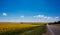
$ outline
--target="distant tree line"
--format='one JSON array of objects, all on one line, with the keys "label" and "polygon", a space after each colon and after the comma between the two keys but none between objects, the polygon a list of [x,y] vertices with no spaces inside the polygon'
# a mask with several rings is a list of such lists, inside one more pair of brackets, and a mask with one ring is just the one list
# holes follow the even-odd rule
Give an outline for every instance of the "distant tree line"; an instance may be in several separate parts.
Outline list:
[{"label": "distant tree line", "polygon": [[60,24],[60,21],[57,22],[49,23],[49,25],[52,24]]}]

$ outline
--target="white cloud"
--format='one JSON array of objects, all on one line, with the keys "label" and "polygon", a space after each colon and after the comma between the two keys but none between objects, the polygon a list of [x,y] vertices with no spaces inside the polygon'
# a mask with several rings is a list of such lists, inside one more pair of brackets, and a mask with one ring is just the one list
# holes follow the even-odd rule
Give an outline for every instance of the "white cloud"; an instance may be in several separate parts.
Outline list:
[{"label": "white cloud", "polygon": [[[58,17],[54,17],[42,15],[38,15],[31,17],[32,16],[28,16],[30,17],[22,15],[17,19],[13,19],[15,20],[9,19],[11,20],[6,19],[5,21],[15,21],[19,22],[17,21],[22,22],[54,22],[60,20],[60,17],[56,16]],[[3,16],[6,16],[7,14],[8,13],[3,13]]]},{"label": "white cloud", "polygon": [[24,16],[21,16],[19,17],[24,18]]},{"label": "white cloud", "polygon": [[7,16],[7,13],[3,13],[3,16]]},{"label": "white cloud", "polygon": [[47,20],[54,20],[53,17],[47,17]]},{"label": "white cloud", "polygon": [[32,17],[38,19],[41,21],[43,20],[44,21],[49,21],[47,22],[51,21],[49,22],[58,21],[60,18],[58,17],[54,17],[42,15],[37,15]]},{"label": "white cloud", "polygon": [[45,18],[45,19],[49,17],[47,16],[42,17]]},{"label": "white cloud", "polygon": [[55,17],[55,19],[59,19],[59,17]]},{"label": "white cloud", "polygon": [[44,15],[39,15],[36,17],[44,17]]},{"label": "white cloud", "polygon": [[60,20],[60,18],[59,17],[55,17],[55,21],[56,21]]},{"label": "white cloud", "polygon": [[32,16],[35,18],[44,18],[44,15],[35,15],[37,16]]}]

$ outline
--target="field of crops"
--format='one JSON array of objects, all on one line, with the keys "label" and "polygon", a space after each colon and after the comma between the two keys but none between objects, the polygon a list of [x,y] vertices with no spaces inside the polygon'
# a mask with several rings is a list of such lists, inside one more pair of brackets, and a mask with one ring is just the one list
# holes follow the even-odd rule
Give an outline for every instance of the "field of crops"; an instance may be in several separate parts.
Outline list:
[{"label": "field of crops", "polygon": [[60,26],[60,24],[52,24],[55,26]]},{"label": "field of crops", "polygon": [[42,31],[43,32],[47,31],[44,29],[46,29],[46,25],[45,27],[46,23],[37,23],[25,22],[24,23],[20,22],[0,22],[0,35],[42,35]]}]

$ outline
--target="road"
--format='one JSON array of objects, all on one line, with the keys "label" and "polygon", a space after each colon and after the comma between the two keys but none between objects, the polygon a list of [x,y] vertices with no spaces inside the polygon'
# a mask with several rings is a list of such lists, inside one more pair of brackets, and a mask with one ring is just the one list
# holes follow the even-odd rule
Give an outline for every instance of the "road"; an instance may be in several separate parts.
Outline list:
[{"label": "road", "polygon": [[47,27],[51,34],[54,35],[60,35],[60,26],[56,26],[50,25],[47,24]]}]

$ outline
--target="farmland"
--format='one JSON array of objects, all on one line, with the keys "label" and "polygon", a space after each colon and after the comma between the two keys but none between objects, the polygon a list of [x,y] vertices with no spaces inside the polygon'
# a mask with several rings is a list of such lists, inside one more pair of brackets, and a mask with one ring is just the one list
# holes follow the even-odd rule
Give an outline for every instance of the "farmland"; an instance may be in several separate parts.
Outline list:
[{"label": "farmland", "polygon": [[37,22],[31,23],[33,22],[0,22],[0,35],[43,35],[41,34],[46,32],[46,23]]}]

